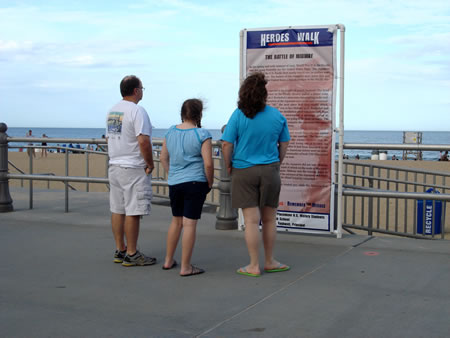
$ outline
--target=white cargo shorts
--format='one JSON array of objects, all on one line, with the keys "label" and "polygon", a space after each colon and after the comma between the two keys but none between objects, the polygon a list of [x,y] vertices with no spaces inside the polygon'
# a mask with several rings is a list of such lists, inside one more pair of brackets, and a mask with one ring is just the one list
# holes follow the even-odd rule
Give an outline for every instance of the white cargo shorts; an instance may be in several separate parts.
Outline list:
[{"label": "white cargo shorts", "polygon": [[146,215],[150,214],[151,208],[152,191],[151,182],[151,176],[146,175],[144,168],[130,168],[115,166],[113,165],[109,167],[110,195],[110,212],[118,214],[124,214],[127,216],[133,216]]}]

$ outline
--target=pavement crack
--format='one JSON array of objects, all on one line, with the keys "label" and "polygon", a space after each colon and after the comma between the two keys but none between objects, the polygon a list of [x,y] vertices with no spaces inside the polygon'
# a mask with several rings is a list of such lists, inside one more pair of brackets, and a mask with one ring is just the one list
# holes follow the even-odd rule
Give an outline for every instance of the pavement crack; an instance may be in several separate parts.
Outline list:
[{"label": "pavement crack", "polygon": [[371,240],[376,237],[372,236],[369,236],[369,237],[362,241],[352,246],[354,248],[355,248],[369,241],[370,240]]}]

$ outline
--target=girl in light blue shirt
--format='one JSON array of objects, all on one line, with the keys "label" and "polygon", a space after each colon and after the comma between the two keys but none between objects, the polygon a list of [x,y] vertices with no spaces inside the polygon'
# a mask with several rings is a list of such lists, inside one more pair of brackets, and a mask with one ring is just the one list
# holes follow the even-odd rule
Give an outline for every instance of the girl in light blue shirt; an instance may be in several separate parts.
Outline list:
[{"label": "girl in light blue shirt", "polygon": [[168,174],[169,194],[173,217],[168,232],[166,254],[163,270],[168,270],[177,266],[174,256],[180,236],[183,229],[182,244],[182,252],[180,273],[182,277],[197,275],[206,271],[191,264],[191,259],[195,242],[197,222],[200,218],[203,205],[207,195],[211,189],[214,177],[214,169],[212,157],[212,151],[211,134],[206,130],[201,128],[201,123],[203,104],[201,100],[195,99],[189,99],[184,102],[181,109],[181,115],[182,123],[171,127],[166,134],[164,140],[160,158],[161,163]]}]

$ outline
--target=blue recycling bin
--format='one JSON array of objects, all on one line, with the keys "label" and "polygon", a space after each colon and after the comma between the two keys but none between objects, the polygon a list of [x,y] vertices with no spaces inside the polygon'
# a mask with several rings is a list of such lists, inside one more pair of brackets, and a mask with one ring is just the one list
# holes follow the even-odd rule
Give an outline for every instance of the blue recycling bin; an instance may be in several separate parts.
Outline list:
[{"label": "blue recycling bin", "polygon": [[[441,234],[442,201],[434,200],[425,200],[425,207],[423,200],[417,201],[417,234],[433,235],[433,224],[434,226],[434,234]],[[439,193],[439,191],[433,188],[426,189],[426,193]]]}]

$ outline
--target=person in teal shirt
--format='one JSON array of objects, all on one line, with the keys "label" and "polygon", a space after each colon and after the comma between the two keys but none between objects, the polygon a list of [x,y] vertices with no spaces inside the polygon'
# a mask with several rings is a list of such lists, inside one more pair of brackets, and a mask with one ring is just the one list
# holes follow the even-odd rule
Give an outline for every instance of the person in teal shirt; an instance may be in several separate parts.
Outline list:
[{"label": "person in teal shirt", "polygon": [[248,276],[259,277],[261,273],[258,256],[259,246],[259,221],[262,220],[262,231],[265,254],[264,272],[271,272],[288,271],[290,267],[275,260],[273,254],[276,235],[276,215],[281,187],[280,166],[286,154],[290,137],[286,118],[277,109],[266,104],[267,94],[266,86],[267,82],[263,73],[255,73],[246,78],[239,91],[238,107],[231,116],[222,136],[223,146],[223,156],[226,167],[231,177],[231,185],[232,207],[237,208],[242,208],[245,225],[245,237],[250,259],[249,265],[238,269],[237,273]]}]

